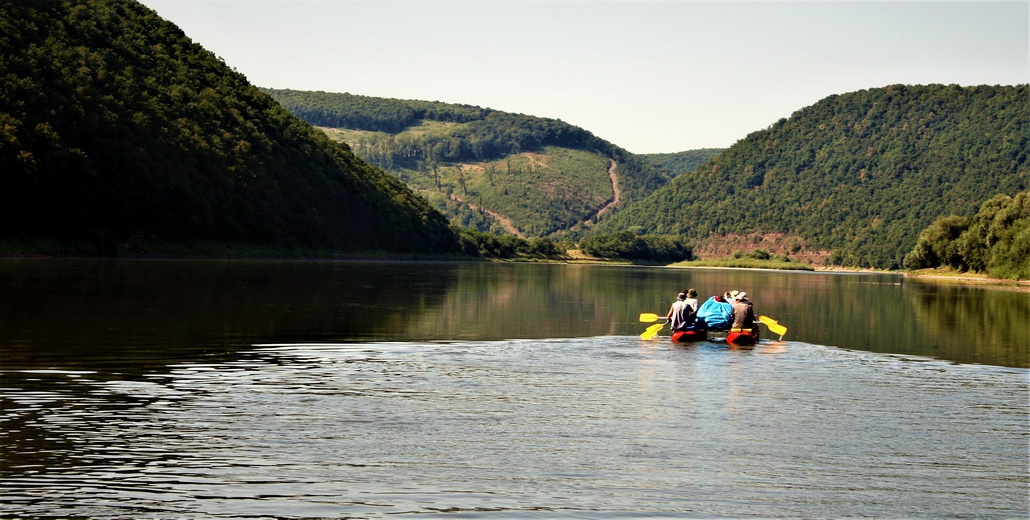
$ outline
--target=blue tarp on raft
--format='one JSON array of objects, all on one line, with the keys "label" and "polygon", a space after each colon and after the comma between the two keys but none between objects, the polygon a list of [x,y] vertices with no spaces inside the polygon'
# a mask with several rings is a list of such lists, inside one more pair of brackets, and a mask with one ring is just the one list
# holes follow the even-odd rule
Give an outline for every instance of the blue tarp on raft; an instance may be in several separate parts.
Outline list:
[{"label": "blue tarp on raft", "polygon": [[703,322],[709,330],[728,330],[732,323],[732,306],[727,302],[721,298],[714,296],[704,302],[699,308],[697,314],[697,321]]}]

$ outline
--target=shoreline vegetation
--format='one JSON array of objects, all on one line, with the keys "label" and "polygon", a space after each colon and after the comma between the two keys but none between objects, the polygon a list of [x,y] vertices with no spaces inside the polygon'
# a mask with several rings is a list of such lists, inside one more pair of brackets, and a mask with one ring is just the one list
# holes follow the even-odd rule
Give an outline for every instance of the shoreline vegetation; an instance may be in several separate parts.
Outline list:
[{"label": "shoreline vegetation", "polygon": [[1020,280],[996,278],[977,273],[963,272],[947,267],[939,267],[905,271],[901,272],[905,278],[920,281],[945,285],[957,285],[990,286],[1015,290],[1021,292],[1030,292],[1030,280],[1024,279]]},{"label": "shoreline vegetation", "polygon": [[799,262],[770,259],[738,258],[724,258],[722,259],[704,259],[683,261],[670,264],[670,267],[695,267],[728,268],[760,269],[775,270],[815,271],[817,269],[810,265]]}]

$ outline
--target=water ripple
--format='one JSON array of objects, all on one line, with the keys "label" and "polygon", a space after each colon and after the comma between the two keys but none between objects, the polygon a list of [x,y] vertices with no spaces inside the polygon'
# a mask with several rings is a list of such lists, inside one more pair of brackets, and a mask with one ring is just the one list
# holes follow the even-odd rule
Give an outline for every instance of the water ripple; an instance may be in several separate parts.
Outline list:
[{"label": "water ripple", "polygon": [[752,349],[731,350],[715,342],[684,346],[617,336],[595,338],[485,342],[261,344],[225,362],[177,364],[131,379],[85,371],[32,370],[6,373],[2,390],[3,513],[18,516],[70,516],[120,518],[292,518],[418,516],[707,517],[969,516],[1002,518],[1027,516],[1027,370],[949,364],[931,359],[860,352],[796,342],[765,342]]}]

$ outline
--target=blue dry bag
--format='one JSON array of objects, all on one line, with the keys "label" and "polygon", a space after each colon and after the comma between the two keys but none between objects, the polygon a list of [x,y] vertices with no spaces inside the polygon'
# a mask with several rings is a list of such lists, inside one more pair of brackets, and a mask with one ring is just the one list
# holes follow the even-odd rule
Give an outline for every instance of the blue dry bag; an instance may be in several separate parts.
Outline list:
[{"label": "blue dry bag", "polygon": [[732,322],[732,306],[727,302],[714,296],[704,302],[697,311],[697,321],[702,322],[711,330],[728,330]]}]

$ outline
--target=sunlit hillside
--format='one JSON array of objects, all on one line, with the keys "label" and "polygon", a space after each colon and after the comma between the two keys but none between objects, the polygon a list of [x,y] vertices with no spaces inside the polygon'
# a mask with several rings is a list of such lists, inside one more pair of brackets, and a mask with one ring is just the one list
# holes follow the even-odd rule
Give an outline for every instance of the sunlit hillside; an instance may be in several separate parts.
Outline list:
[{"label": "sunlit hillside", "polygon": [[599,219],[618,211],[668,182],[675,174],[641,156],[636,156],[588,132],[558,120],[497,111],[479,107],[423,101],[388,99],[348,94],[266,89],[273,97],[298,116],[323,129],[331,138],[347,144],[361,158],[390,172],[428,198],[457,225],[488,231],[529,236],[546,236],[570,230],[584,231]]},{"label": "sunlit hillside", "polygon": [[691,174],[682,175],[599,226],[602,231],[624,230],[685,236],[702,256],[709,250],[729,255],[732,249],[754,247],[779,248],[773,252],[808,256],[823,262],[863,267],[901,268],[904,257],[915,246],[918,235],[939,216],[974,214],[985,200],[1000,194],[1014,195],[1027,189],[1030,173],[1027,158],[1030,151],[1030,90],[1027,85],[966,87],[937,85],[921,86],[897,85],[829,97],[763,130],[747,136]]}]

